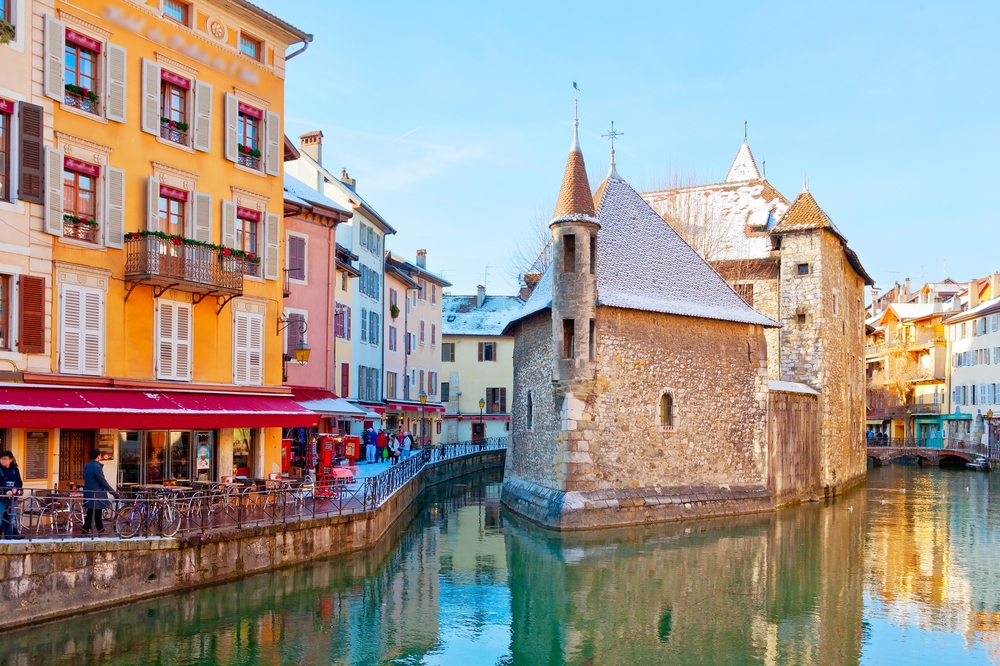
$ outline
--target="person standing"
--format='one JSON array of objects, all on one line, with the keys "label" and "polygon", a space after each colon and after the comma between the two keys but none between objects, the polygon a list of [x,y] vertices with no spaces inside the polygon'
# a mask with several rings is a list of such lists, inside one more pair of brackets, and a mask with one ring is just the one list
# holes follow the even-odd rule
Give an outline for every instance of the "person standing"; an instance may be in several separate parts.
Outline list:
[{"label": "person standing", "polygon": [[92,526],[95,530],[97,535],[104,535],[104,530],[102,515],[102,511],[111,506],[107,500],[107,492],[117,498],[118,494],[106,479],[103,470],[103,466],[97,459],[100,454],[100,450],[95,448],[90,451],[90,462],[86,464],[83,471],[84,477],[84,494],[86,513],[83,529],[85,535],[90,533]]},{"label": "person standing", "polygon": [[20,495],[23,484],[15,458],[11,451],[7,450],[0,453],[0,538],[9,539],[15,535],[15,525],[14,504],[16,496]]},{"label": "person standing", "polygon": [[369,427],[364,433],[364,437],[366,445],[366,462],[370,464],[375,463],[376,451],[376,445],[375,447],[376,440],[374,428]]},{"label": "person standing", "polygon": [[384,430],[380,429],[377,436],[377,451],[376,455],[380,460],[383,456],[387,446],[389,438]]},{"label": "person standing", "polygon": [[409,458],[410,456],[413,442],[409,432],[402,433],[402,456],[404,460]]},{"label": "person standing", "polygon": [[399,461],[400,451],[400,445],[396,438],[388,438],[388,445],[390,461],[390,465],[394,465]]}]

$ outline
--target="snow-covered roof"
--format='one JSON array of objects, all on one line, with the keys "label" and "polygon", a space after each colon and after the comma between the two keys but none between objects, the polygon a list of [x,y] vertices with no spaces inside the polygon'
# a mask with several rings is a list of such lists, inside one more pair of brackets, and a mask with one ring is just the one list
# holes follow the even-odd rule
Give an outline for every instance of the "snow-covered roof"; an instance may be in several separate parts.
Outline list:
[{"label": "snow-covered roof", "polygon": [[761,175],[758,169],[754,158],[747,142],[745,138],[737,154],[726,177],[725,182],[729,183],[734,182],[740,182],[760,179]]},{"label": "snow-covered roof", "polygon": [[994,314],[1000,312],[1000,298],[986,301],[971,309],[953,314],[945,319],[945,323],[956,323],[983,316]]},{"label": "snow-covered roof", "polygon": [[349,217],[353,215],[353,213],[325,195],[310,187],[290,174],[283,173],[283,183],[286,201],[292,201],[303,206],[317,205],[340,212]]},{"label": "snow-covered roof", "polygon": [[643,193],[643,197],[659,215],[673,224],[675,228],[697,228],[702,251],[710,261],[731,260],[764,259],[770,257],[771,243],[768,233],[790,208],[789,202],[765,179],[679,188]]},{"label": "snow-covered roof", "polygon": [[[601,228],[598,234],[597,291],[600,305],[776,327],[780,325],[752,308],[728,285],[724,279],[661,218],[631,186],[619,178],[609,177],[598,190],[602,193],[597,215]],[[521,319],[551,306],[553,264],[535,288],[517,319]]]},{"label": "snow-covered roof", "polygon": [[802,383],[773,380],[768,380],[768,387],[770,391],[807,394],[820,396],[820,392],[807,385]]},{"label": "snow-covered roof", "polygon": [[518,313],[525,302],[516,296],[486,296],[482,306],[477,307],[477,296],[445,295],[442,300],[442,335],[498,336],[503,334],[504,329],[513,316]]},{"label": "snow-covered roof", "polygon": [[884,321],[887,313],[891,311],[901,321],[911,321],[921,319],[937,313],[943,313],[943,306],[939,303],[894,303],[889,305],[879,318],[880,322]]}]

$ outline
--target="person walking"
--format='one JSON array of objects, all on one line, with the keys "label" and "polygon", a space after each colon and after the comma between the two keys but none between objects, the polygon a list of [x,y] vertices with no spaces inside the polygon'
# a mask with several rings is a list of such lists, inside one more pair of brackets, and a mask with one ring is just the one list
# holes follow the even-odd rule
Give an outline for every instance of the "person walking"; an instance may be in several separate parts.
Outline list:
[{"label": "person walking", "polygon": [[380,429],[377,436],[376,443],[377,446],[376,457],[381,459],[385,454],[389,438],[384,430]]},{"label": "person walking", "polygon": [[11,451],[7,450],[0,452],[0,538],[7,539],[13,538],[15,534],[15,522],[14,505],[16,496],[20,495],[23,484],[15,458]]},{"label": "person walking", "polygon": [[100,449],[94,448],[89,452],[90,462],[86,464],[83,471],[84,477],[84,505],[86,509],[86,514],[83,526],[84,535],[90,534],[92,526],[98,535],[104,535],[104,530],[102,515],[102,511],[111,506],[107,500],[107,492],[116,498],[118,494],[106,479],[103,470],[103,466],[97,459],[100,454]]},{"label": "person walking", "polygon": [[388,446],[390,458],[390,464],[395,465],[399,461],[400,453],[400,444],[396,438],[388,438]]},{"label": "person walking", "polygon": [[372,464],[376,462],[376,438],[374,429],[371,427],[364,432],[364,437],[366,445],[366,461],[368,464]]},{"label": "person walking", "polygon": [[408,432],[404,432],[401,437],[402,441],[402,456],[404,460],[410,458],[413,442],[412,438]]}]

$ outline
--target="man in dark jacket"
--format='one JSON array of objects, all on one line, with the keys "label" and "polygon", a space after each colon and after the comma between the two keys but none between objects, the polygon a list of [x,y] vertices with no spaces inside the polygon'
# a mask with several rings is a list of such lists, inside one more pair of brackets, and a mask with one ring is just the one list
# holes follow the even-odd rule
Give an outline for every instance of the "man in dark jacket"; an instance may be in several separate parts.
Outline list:
[{"label": "man in dark jacket", "polygon": [[14,505],[15,499],[21,492],[23,485],[17,464],[11,451],[2,451],[0,455],[0,538],[13,538],[15,533],[15,524]]},{"label": "man in dark jacket", "polygon": [[102,511],[110,506],[107,500],[108,491],[117,498],[117,493],[106,480],[103,470],[103,465],[97,461],[101,451],[95,448],[90,451],[90,462],[86,464],[83,471],[84,475],[84,492],[86,515],[83,527],[84,534],[89,534],[93,525],[98,535],[104,534],[104,529],[102,517]]}]

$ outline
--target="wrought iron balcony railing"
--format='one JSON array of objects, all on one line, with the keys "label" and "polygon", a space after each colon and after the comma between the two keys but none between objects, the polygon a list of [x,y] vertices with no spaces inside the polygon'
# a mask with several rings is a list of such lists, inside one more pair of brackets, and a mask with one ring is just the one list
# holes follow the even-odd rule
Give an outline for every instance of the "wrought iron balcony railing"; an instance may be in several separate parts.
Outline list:
[{"label": "wrought iron balcony railing", "polygon": [[221,250],[194,245],[176,244],[173,240],[152,236],[138,237],[125,240],[126,253],[125,276],[127,280],[174,288],[184,291],[238,294],[243,292],[244,264],[253,263],[236,256],[225,256]]}]

